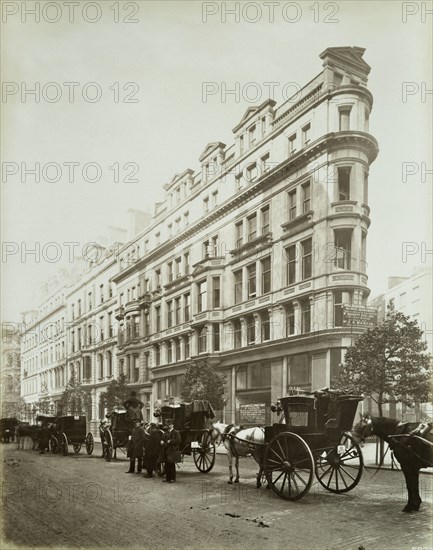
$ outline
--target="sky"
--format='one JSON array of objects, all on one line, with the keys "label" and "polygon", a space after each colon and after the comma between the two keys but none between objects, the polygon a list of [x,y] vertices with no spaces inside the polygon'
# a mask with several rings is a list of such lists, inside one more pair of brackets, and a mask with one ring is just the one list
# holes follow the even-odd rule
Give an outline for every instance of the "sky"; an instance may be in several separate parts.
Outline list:
[{"label": "sky", "polygon": [[[371,223],[367,244],[369,285],[374,296],[386,289],[388,276],[409,275],[415,267],[431,264],[432,232],[431,116],[432,112],[431,18],[428,2],[310,2],[209,2],[176,0],[168,2],[82,1],[71,16],[66,2],[26,2],[27,8],[39,4],[39,22],[17,2],[2,2],[2,176],[1,180],[2,218],[2,320],[19,321],[21,312],[37,306],[40,284],[69,262],[67,242],[78,242],[77,250],[108,235],[108,226],[128,227],[127,209],[132,208],[153,212],[153,204],[163,197],[162,185],[187,168],[199,169],[198,158],[209,141],[233,142],[233,129],[248,108],[269,98],[269,82],[275,83],[273,97],[280,105],[288,91],[304,85],[323,69],[319,54],[328,47],[355,46],[365,48],[364,60],[372,67],[368,86],[374,98],[369,131],[379,142],[379,155],[370,168],[369,199]],[[40,181],[24,170],[33,168],[38,162]],[[238,88],[239,95],[222,93]],[[215,92],[204,96],[204,87]],[[56,249],[48,247],[51,242],[59,243]]]}]

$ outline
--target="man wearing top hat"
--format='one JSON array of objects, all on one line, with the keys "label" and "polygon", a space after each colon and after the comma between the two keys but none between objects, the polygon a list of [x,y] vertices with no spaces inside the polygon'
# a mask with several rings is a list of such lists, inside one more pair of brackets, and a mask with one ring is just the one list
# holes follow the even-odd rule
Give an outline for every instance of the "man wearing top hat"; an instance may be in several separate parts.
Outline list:
[{"label": "man wearing top hat", "polygon": [[141,425],[141,422],[138,418],[133,421],[134,426],[130,438],[128,448],[128,456],[130,459],[130,465],[129,469],[126,473],[135,473],[135,463],[137,459],[137,473],[140,473],[142,470],[142,465],[144,448],[146,433],[145,435],[145,431]]},{"label": "man wearing top hat", "polygon": [[165,481],[173,484],[176,480],[176,463],[181,462],[181,455],[179,447],[180,447],[181,439],[179,432],[174,429],[174,423],[173,419],[167,419],[166,421],[167,431],[163,434],[161,443],[163,450],[166,477]]}]

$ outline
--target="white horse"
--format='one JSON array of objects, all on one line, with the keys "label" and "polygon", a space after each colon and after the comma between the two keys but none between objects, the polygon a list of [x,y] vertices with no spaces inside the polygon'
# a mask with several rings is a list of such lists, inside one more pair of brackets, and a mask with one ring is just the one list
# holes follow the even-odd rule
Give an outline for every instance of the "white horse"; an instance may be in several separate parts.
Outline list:
[{"label": "white horse", "polygon": [[234,480],[234,483],[239,483],[239,458],[244,457],[251,454],[259,466],[259,471],[256,477],[256,485],[258,489],[261,485],[263,469],[263,456],[265,447],[264,442],[265,437],[264,432],[264,428],[258,427],[243,429],[232,424],[225,424],[221,422],[217,422],[212,425],[213,429],[211,434],[214,441],[220,440],[224,445],[227,454],[229,465],[229,484],[233,483],[233,459],[235,459],[236,476]]}]

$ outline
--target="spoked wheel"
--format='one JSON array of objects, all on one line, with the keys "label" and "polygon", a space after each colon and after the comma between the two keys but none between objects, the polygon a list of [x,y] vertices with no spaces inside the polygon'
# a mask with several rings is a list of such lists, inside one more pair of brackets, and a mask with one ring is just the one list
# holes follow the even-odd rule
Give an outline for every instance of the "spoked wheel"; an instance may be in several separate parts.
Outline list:
[{"label": "spoked wheel", "polygon": [[60,449],[59,444],[57,437],[52,435],[49,440],[51,452],[54,454],[56,454],[58,453]]},{"label": "spoked wheel", "polygon": [[264,458],[264,464],[267,482],[271,488],[280,498],[293,501],[302,498],[309,490],[313,479],[314,471],[314,460],[310,448],[301,437],[296,434],[289,432],[283,432],[276,435],[269,444],[266,450]]},{"label": "spoked wheel", "polygon": [[73,444],[73,449],[75,454],[78,454],[80,451],[82,446],[79,442],[79,444]]},{"label": "spoked wheel", "polygon": [[68,454],[68,442],[67,437],[65,433],[62,433],[60,437],[60,443],[61,453],[64,455],[62,456],[67,456]]},{"label": "spoked wheel", "polygon": [[105,458],[107,462],[111,462],[113,455],[113,440],[112,435],[110,431],[106,431],[105,436]]},{"label": "spoked wheel", "polygon": [[363,464],[363,459],[362,452],[359,445],[351,435],[344,433],[341,438],[340,443],[331,449],[323,452],[317,457],[316,466],[316,476],[319,483],[327,490],[334,493],[342,493],[347,492],[354,488],[359,482],[362,474]]},{"label": "spoked wheel", "polygon": [[86,449],[87,454],[90,455],[93,453],[94,447],[94,438],[92,433],[90,432],[89,432],[86,437],[85,443]]},{"label": "spoked wheel", "polygon": [[210,434],[207,432],[203,434],[202,439],[200,443],[200,448],[193,449],[193,457],[195,465],[199,471],[203,473],[207,473],[211,471],[214,466],[215,462],[216,454],[216,448],[214,443],[211,439]]}]

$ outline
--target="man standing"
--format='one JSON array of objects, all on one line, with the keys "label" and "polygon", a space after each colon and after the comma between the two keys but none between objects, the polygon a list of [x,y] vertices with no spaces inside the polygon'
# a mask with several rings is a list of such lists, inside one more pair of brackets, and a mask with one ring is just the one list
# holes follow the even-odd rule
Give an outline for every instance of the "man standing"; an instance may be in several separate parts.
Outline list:
[{"label": "man standing", "polygon": [[174,421],[171,419],[167,419],[166,422],[168,429],[164,434],[161,443],[163,447],[164,453],[165,469],[166,477],[165,481],[173,484],[176,480],[176,463],[181,462],[181,454],[179,449],[181,441],[180,433],[174,429]]},{"label": "man standing", "polygon": [[126,411],[126,418],[129,422],[133,423],[137,418],[139,421],[143,420],[142,409],[144,407],[144,403],[136,397],[136,392],[132,391],[129,398],[123,402],[123,406],[125,407]]},{"label": "man standing", "polygon": [[155,423],[150,423],[150,429],[149,434],[145,446],[145,465],[147,472],[147,478],[153,477],[153,473],[157,468],[157,464],[158,460],[161,450],[161,446],[162,432],[158,428]]},{"label": "man standing", "polygon": [[140,473],[142,470],[142,464],[144,447],[145,439],[145,432],[143,428],[140,424],[140,420],[136,419],[134,422],[134,426],[132,430],[128,447],[128,456],[130,459],[130,468],[126,473],[135,473],[135,463],[137,459],[137,473]]},{"label": "man standing", "polygon": [[46,426],[41,423],[40,422],[40,426],[37,431],[37,436],[39,449],[39,453],[41,454],[45,454],[45,452],[49,450],[49,446],[50,432],[47,426]]}]

